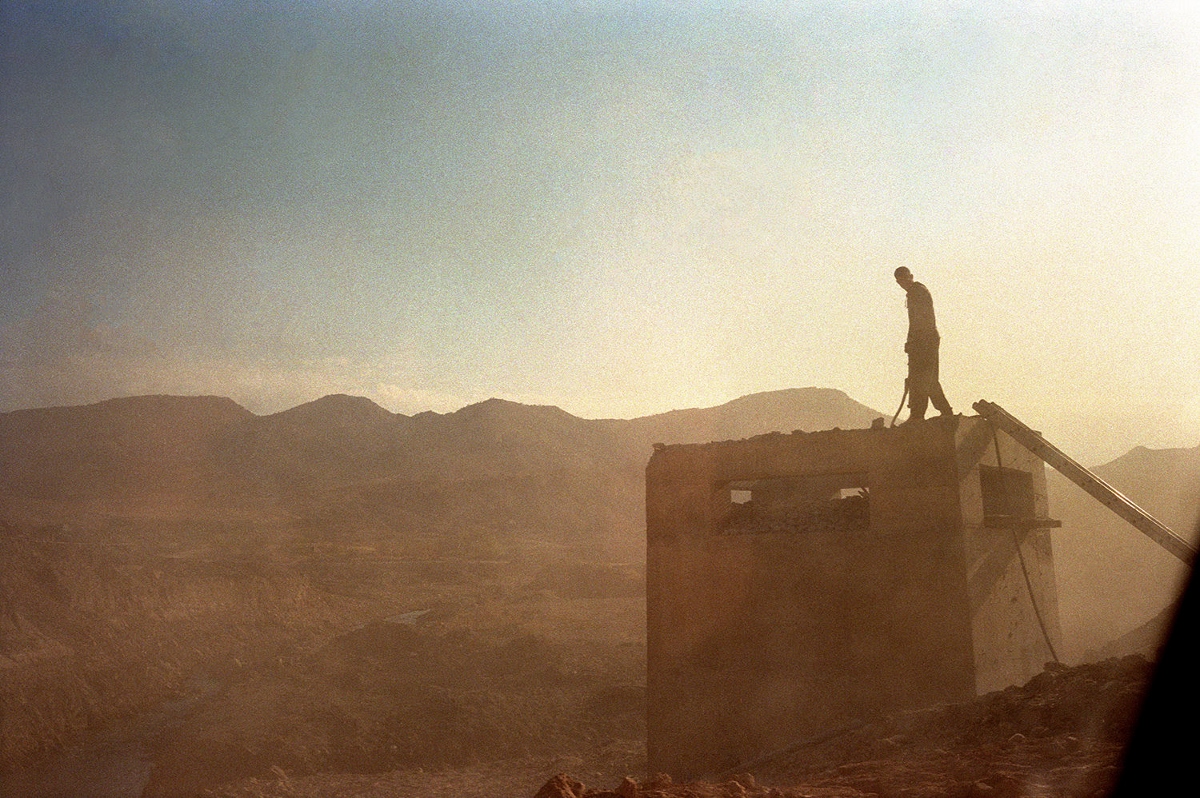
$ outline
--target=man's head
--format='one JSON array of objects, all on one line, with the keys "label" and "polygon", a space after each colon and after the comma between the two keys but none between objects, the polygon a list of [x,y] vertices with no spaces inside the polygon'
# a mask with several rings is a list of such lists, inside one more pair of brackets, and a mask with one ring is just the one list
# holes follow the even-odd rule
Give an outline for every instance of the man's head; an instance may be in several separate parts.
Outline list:
[{"label": "man's head", "polygon": [[901,266],[895,269],[894,274],[895,279],[898,284],[907,291],[914,282],[913,276],[910,270],[905,266]]}]

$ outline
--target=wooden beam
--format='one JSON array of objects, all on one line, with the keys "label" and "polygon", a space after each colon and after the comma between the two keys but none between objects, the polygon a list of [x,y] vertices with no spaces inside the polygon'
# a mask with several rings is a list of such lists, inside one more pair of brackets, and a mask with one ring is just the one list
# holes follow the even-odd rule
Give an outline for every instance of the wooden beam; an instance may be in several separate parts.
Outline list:
[{"label": "wooden beam", "polygon": [[1098,476],[1072,459],[1033,430],[996,404],[981,400],[973,404],[975,411],[1005,432],[1016,441],[1058,471],[1115,513],[1156,542],[1185,564],[1190,564],[1197,553],[1193,546]]}]

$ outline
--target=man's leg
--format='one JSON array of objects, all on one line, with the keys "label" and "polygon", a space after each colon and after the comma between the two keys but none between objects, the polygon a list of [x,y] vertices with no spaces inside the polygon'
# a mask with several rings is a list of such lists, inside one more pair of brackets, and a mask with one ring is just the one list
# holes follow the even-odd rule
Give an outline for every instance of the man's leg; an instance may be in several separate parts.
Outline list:
[{"label": "man's leg", "polygon": [[943,415],[953,415],[952,407],[946,398],[940,384],[939,375],[939,370],[938,353],[936,348],[933,353],[932,374],[931,383],[929,387],[929,398],[935,408]]},{"label": "man's leg", "polygon": [[953,415],[953,410],[945,396],[939,382],[934,381],[929,397],[934,407],[943,415]]},{"label": "man's leg", "polygon": [[928,368],[928,364],[919,352],[910,352],[909,359],[909,404],[910,412],[908,420],[920,420],[924,418],[930,394],[932,374]]}]

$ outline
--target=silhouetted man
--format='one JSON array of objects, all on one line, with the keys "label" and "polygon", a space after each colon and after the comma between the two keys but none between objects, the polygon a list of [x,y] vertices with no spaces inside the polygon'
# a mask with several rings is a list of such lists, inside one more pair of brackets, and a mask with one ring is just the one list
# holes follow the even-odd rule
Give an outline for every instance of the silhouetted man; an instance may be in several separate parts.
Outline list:
[{"label": "silhouetted man", "polygon": [[905,350],[908,355],[908,385],[910,414],[908,421],[923,420],[929,401],[943,415],[952,415],[953,411],[942,390],[939,380],[939,351],[940,337],[937,331],[932,296],[924,285],[915,281],[911,272],[907,267],[901,266],[894,271],[895,280],[906,292],[909,327]]}]

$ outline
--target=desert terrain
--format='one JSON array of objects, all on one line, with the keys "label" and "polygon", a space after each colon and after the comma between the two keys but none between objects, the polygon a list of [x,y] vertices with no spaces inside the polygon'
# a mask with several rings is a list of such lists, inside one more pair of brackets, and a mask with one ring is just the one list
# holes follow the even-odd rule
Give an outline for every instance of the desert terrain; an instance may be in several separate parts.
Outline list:
[{"label": "desert terrain", "polygon": [[[873,718],[706,783],[677,784],[645,770],[645,610],[643,470],[653,443],[721,440],[780,430],[866,427],[879,415],[835,390],[807,389],[753,395],[722,406],[630,420],[583,421],[560,410],[491,400],[450,414],[394,415],[362,398],[333,396],[271,416],[255,416],[228,400],[211,397],[140,397],[84,406],[0,414],[0,771],[5,795],[234,796],[620,795],[1095,795],[1110,783],[1183,573],[1178,565],[1052,474],[1051,515],[1064,521],[1054,540],[1066,653],[1033,682],[962,705]],[[1097,471],[1176,529],[1193,529],[1200,482],[1200,450],[1136,450]]]}]

